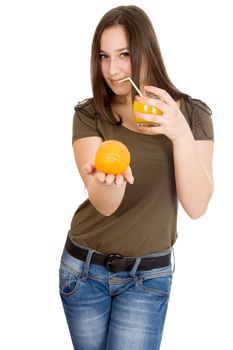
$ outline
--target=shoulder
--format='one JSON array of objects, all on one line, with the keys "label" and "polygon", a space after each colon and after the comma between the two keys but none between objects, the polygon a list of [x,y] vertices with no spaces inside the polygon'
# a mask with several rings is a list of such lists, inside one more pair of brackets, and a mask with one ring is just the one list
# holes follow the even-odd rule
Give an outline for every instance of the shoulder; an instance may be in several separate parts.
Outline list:
[{"label": "shoulder", "polygon": [[181,110],[187,120],[195,138],[195,139],[199,140],[203,140],[207,139],[212,140],[214,139],[213,126],[212,115],[212,111],[210,107],[206,103],[199,99],[190,96],[186,94],[184,94],[181,101]]},{"label": "shoulder", "polygon": [[97,114],[95,109],[94,104],[93,98],[88,98],[84,100],[79,102],[75,105],[74,109],[77,114],[83,114],[87,117],[92,119],[96,119]]},{"label": "shoulder", "polygon": [[75,111],[73,119],[73,139],[72,137],[73,143],[76,139],[93,136],[97,136],[100,137],[100,132],[98,127],[97,118],[97,114],[94,105],[93,99],[91,98],[90,98],[85,100],[78,103],[74,108]]},{"label": "shoulder", "polygon": [[210,107],[206,103],[199,99],[191,97],[190,95],[184,94],[183,97],[184,103],[187,109],[193,111],[198,111],[209,114],[210,116],[212,113],[212,111]]}]

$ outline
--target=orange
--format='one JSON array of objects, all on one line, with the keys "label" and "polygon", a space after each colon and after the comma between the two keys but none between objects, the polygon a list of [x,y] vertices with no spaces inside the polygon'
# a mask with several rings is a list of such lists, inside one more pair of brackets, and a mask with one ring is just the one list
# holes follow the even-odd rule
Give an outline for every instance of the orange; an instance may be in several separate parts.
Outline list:
[{"label": "orange", "polygon": [[96,153],[95,160],[95,166],[97,170],[106,174],[113,174],[115,175],[123,173],[126,170],[130,163],[130,153],[128,149],[122,142],[114,140],[107,140],[102,143],[99,147]]}]

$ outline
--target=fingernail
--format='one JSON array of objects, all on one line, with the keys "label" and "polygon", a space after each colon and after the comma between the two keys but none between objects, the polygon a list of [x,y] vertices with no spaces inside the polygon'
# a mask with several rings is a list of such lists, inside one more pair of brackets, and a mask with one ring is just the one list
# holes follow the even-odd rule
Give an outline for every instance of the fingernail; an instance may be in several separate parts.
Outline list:
[{"label": "fingernail", "polygon": [[130,184],[133,184],[134,182],[134,178],[132,176],[130,179]]}]

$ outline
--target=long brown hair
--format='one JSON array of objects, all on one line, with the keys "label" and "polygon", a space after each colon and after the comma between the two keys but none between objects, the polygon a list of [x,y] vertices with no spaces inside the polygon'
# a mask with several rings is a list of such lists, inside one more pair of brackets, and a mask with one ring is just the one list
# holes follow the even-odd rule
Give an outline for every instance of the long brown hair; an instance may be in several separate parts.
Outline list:
[{"label": "long brown hair", "polygon": [[[100,43],[102,34],[105,29],[117,25],[123,25],[128,39],[129,49],[131,61],[132,73],[131,77],[138,87],[140,84],[140,74],[142,63],[142,59],[146,67],[146,75],[145,80],[147,85],[153,85],[165,89],[176,101],[183,95],[172,83],[168,75],[164,64],[159,45],[153,26],[149,18],[142,9],[133,5],[128,6],[119,6],[108,11],[102,18],[97,26],[93,37],[91,57],[91,77],[94,102],[97,113],[107,121],[116,123],[115,119],[110,112],[110,105],[113,94],[112,90],[108,87],[102,75],[100,65]],[[136,94],[132,89],[132,100]]]}]

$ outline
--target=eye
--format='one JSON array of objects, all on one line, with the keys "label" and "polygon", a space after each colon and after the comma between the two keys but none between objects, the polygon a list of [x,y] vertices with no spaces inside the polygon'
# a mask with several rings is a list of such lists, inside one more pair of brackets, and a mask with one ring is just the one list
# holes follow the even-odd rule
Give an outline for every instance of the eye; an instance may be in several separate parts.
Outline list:
[{"label": "eye", "polygon": [[119,55],[122,57],[128,57],[129,56],[129,52],[125,51],[126,52],[123,52]]},{"label": "eye", "polygon": [[108,55],[103,53],[100,53],[99,56],[100,60],[107,59],[108,57]]}]

